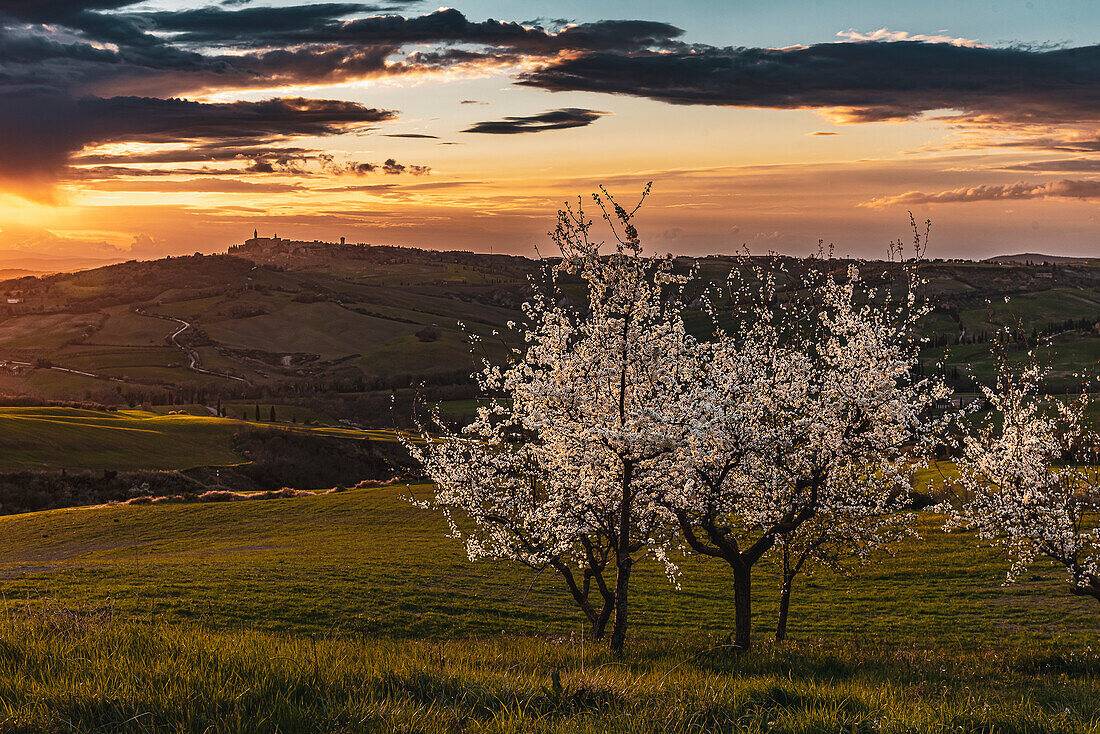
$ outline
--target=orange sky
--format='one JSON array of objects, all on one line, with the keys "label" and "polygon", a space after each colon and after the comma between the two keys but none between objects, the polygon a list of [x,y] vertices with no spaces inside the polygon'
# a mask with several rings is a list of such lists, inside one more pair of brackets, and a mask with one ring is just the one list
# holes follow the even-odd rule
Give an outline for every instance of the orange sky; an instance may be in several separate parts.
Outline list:
[{"label": "orange sky", "polygon": [[[1099,105],[1066,83],[1100,70],[1095,47],[1083,47],[1070,63],[1056,50],[999,48],[991,38],[894,32],[836,34],[823,46],[810,30],[799,48],[705,46],[654,21],[642,28],[595,18],[568,27],[530,21],[503,28],[521,40],[498,41],[502,29],[476,17],[407,12],[376,32],[376,11],[362,10],[295,26],[296,38],[275,23],[280,4],[255,19],[258,42],[217,37],[210,19],[119,0],[94,23],[78,14],[9,18],[0,45],[46,39],[82,51],[80,59],[9,66],[35,83],[0,89],[0,137],[0,233],[0,250],[119,259],[222,250],[259,230],[288,237],[534,254],[562,203],[603,186],[630,199],[651,179],[655,189],[639,226],[652,249],[692,254],[777,250],[806,255],[824,238],[841,253],[881,257],[889,240],[907,235],[908,213],[933,220],[932,257],[980,257],[1019,250],[1097,256]],[[60,83],[39,101],[42,70],[74,64],[87,80]],[[916,75],[939,53],[965,78],[959,86]],[[782,63],[782,95],[754,76],[761,61]],[[688,76],[703,61],[714,65],[701,85]],[[361,35],[347,41],[348,19],[366,19]],[[1000,63],[1035,65],[1035,74],[999,70]],[[230,74],[234,58],[247,58],[254,68]],[[192,68],[222,53],[216,72]],[[82,60],[87,53],[113,55],[110,63]],[[992,92],[973,95],[970,75]],[[819,69],[835,70],[837,81],[821,82]],[[883,77],[864,88],[863,78],[881,68]],[[347,55],[333,69],[321,68],[336,53]],[[292,100],[272,113],[264,100]],[[100,38],[103,17],[119,26]],[[58,105],[59,112],[37,116],[41,105]],[[193,114],[170,97],[198,103]],[[131,26],[154,40],[135,42]],[[663,22],[675,27],[678,13],[670,10]],[[434,23],[428,38],[416,19]],[[712,87],[712,73],[728,75]]]}]

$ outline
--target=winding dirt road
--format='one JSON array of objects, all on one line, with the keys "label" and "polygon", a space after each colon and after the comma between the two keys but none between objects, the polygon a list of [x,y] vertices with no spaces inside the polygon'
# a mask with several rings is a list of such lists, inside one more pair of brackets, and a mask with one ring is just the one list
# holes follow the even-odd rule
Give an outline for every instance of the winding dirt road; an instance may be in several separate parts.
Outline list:
[{"label": "winding dirt road", "polygon": [[135,313],[151,318],[171,321],[180,325],[178,329],[167,337],[168,341],[183,352],[188,357],[188,369],[195,372],[246,383],[250,382],[241,377],[211,370],[201,367],[198,352],[186,346],[179,341],[179,336],[189,329],[194,328],[191,323],[179,318],[148,313],[140,309],[135,309]]}]

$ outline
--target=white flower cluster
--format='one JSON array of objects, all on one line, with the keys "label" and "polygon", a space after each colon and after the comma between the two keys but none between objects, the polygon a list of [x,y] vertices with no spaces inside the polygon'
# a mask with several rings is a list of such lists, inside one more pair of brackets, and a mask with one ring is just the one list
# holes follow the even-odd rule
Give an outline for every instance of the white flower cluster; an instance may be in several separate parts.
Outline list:
[{"label": "white flower cluster", "polygon": [[[684,547],[728,561],[739,578],[782,536],[789,538],[804,525],[827,540],[811,544],[824,560],[842,545],[860,558],[895,538],[908,519],[896,512],[911,469],[923,456],[937,425],[931,409],[949,394],[941,379],[912,377],[918,346],[914,326],[924,311],[914,303],[915,272],[905,266],[900,281],[871,289],[854,267],[833,274],[834,261],[812,261],[800,275],[759,270],[746,259],[730,292],[728,313],[712,306],[716,322],[736,324],[701,340],[688,333],[682,317],[681,295],[691,276],[675,275],[671,258],[642,256],[632,216],[606,195],[597,198],[619,242],[613,253],[604,256],[588,237],[591,224],[580,212],[562,211],[554,237],[564,256],[549,278],[554,289],[526,305],[525,346],[506,368],[487,364],[478,377],[484,393],[497,398],[480,409],[475,421],[459,432],[447,430],[440,421],[424,429],[424,443],[407,445],[437,487],[427,506],[443,510],[471,558],[502,558],[558,570],[598,636],[614,611],[613,649],[620,646],[626,623],[627,580],[634,560],[649,553],[664,562],[671,578],[677,577],[670,552]],[[569,307],[559,293],[578,285],[586,290],[586,307]],[[906,297],[889,292],[900,284]]]},{"label": "white flower cluster", "polygon": [[[711,356],[699,394],[701,408],[689,448],[691,473],[668,500],[686,544],[697,553],[726,560],[734,574],[738,645],[749,645],[750,604],[749,581],[753,565],[779,542],[797,551],[795,574],[808,559],[836,565],[844,555],[861,561],[909,532],[910,513],[901,513],[912,473],[926,458],[947,419],[933,417],[936,407],[951,394],[941,377],[913,377],[920,343],[915,326],[926,311],[912,296],[919,284],[914,267],[904,266],[897,282],[874,287],[863,280],[854,265],[842,273],[831,273],[832,261],[799,262],[800,274],[764,271],[744,262],[732,287],[737,329],[719,330],[716,341],[702,346]],[[783,293],[796,293],[798,298],[784,301],[776,287],[782,277]],[[890,288],[904,288],[903,298]]]},{"label": "white flower cluster", "polygon": [[1098,438],[1089,428],[1084,416],[1089,403],[1087,393],[1072,402],[1042,397],[1040,390],[1046,371],[1032,356],[1027,366],[1015,374],[1001,354],[996,388],[982,388],[992,409],[981,427],[964,439],[958,482],[965,500],[959,508],[949,508],[947,528],[964,527],[975,529],[981,538],[999,544],[1012,558],[1006,581],[1011,582],[1042,556],[1066,568],[1073,592],[1100,599],[1100,529],[1096,525],[1096,514],[1100,507],[1100,482],[1090,462],[1095,463]]}]

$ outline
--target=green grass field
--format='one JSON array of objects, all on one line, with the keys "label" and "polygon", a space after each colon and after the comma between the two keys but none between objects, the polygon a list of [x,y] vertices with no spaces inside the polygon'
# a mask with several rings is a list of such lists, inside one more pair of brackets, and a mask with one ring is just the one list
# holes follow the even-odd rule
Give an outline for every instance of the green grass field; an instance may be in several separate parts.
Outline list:
[{"label": "green grass field", "polygon": [[902,645],[798,643],[744,654],[707,639],[651,641],[636,646],[626,662],[609,658],[603,651],[573,640],[501,637],[449,642],[275,636],[251,632],[223,633],[189,625],[114,623],[56,615],[32,615],[29,622],[17,612],[0,624],[0,730],[14,732],[412,732],[447,734],[464,731],[521,733],[614,732],[783,732],[1054,733],[1087,734],[1098,730],[1097,654],[1037,646],[983,651]]},{"label": "green grass field", "polygon": [[98,326],[105,319],[101,314],[93,313],[73,314],[23,315],[10,318],[0,322],[0,348],[7,350],[28,350],[45,351],[57,349],[69,342],[79,339],[81,335]]},{"label": "green grass field", "polygon": [[256,349],[281,353],[315,353],[324,358],[332,358],[365,352],[391,340],[411,333],[417,329],[415,325],[358,314],[332,303],[287,303],[278,310],[266,315],[237,319],[226,319],[205,325],[207,332],[219,342],[233,348]]},{"label": "green grass field", "polygon": [[180,350],[165,346],[143,347],[90,347],[80,346],[67,349],[57,354],[57,363],[69,368],[102,373],[119,368],[150,367],[160,367],[180,364],[185,360]]},{"label": "green grass field", "polygon": [[[163,407],[151,412],[132,410],[109,412],[64,408],[0,408],[0,471],[29,469],[154,470],[184,469],[201,466],[222,466],[238,464],[246,460],[233,448],[233,435],[243,428],[260,426],[310,432],[331,437],[394,440],[394,433],[383,430],[362,431],[351,429],[233,420],[199,414],[201,406],[180,406],[191,415],[166,415]],[[254,408],[248,407],[247,416],[251,419]],[[261,415],[265,422],[269,414],[265,410]],[[292,409],[281,405],[276,411]]]},{"label": "green grass field", "polygon": [[[1100,607],[1069,593],[1063,571],[1041,564],[1014,585],[1003,585],[1006,561],[965,533],[943,533],[939,515],[922,513],[917,538],[847,576],[825,571],[798,577],[785,646],[768,642],[776,617],[778,578],[769,559],[753,581],[755,648],[748,654],[731,649],[733,579],[722,564],[685,556],[678,590],[650,557],[633,574],[627,656],[618,660],[584,638],[585,625],[554,574],[491,561],[470,562],[438,516],[404,501],[431,491],[425,486],[392,486],[278,500],[99,506],[0,517],[0,732],[654,732],[1100,732]],[[150,312],[191,320],[213,341],[197,348],[207,369],[234,371],[259,385],[293,376],[297,368],[280,366],[279,355],[301,351],[329,359],[360,356],[322,369],[325,377],[346,377],[356,366],[367,378],[466,372],[477,363],[455,322],[462,319],[498,363],[505,355],[490,332],[517,314],[487,288],[463,289],[488,279],[480,267],[433,261],[379,269],[375,262],[334,259],[291,272],[203,258],[180,258],[66,278],[33,305],[49,310],[66,300],[133,291]],[[253,402],[224,400],[237,420],[213,418],[202,405],[183,406],[190,415],[41,408],[0,408],[0,469],[179,469],[240,463],[233,434],[249,426],[304,431],[326,436],[394,441],[393,432],[348,430],[303,407],[276,406],[280,423],[270,425],[267,401],[256,423]],[[84,302],[69,312],[13,316],[0,323],[0,347],[9,358],[47,357],[60,365],[135,380],[188,384],[225,382],[183,368],[184,353],[164,341],[178,327],[113,304],[88,314]],[[1097,291],[1047,280],[1028,293],[977,308],[985,296],[1020,280],[1015,268],[945,264],[929,290],[958,297],[959,315],[970,334],[1022,316],[1025,328],[1098,315]],[[118,389],[119,382],[39,369],[0,377],[2,389],[59,398]],[[1053,377],[1097,363],[1097,337],[1082,333],[1058,337]],[[986,380],[992,376],[987,343],[926,351],[925,364],[941,360]],[[925,325],[930,332],[956,336],[959,324],[943,311]],[[948,464],[917,476],[917,489],[932,490],[953,468]],[[445,415],[468,414],[474,400],[443,401]],[[439,340],[424,342],[414,332],[437,323]],[[689,315],[694,329],[707,326],[697,310]],[[702,265],[721,280],[724,263]]]},{"label": "green grass field", "polygon": [[725,568],[685,558],[679,592],[652,561],[637,568],[627,657],[619,662],[582,639],[583,625],[553,576],[494,562],[470,563],[436,516],[402,501],[425,487],[392,487],[294,499],[229,503],[85,508],[0,517],[0,585],[6,599],[0,619],[0,731],[456,731],[762,731],[1100,732],[1100,657],[1096,606],[1067,594],[1061,572],[1046,567],[1014,586],[1003,586],[1004,562],[965,534],[940,532],[938,516],[921,517],[923,540],[904,543],[895,555],[846,577],[825,572],[799,582],[794,594],[789,645],[777,647],[765,641],[775,616],[776,578],[767,566],[753,582],[758,650],[745,656],[729,649],[732,591]]},{"label": "green grass field", "polygon": [[143,346],[160,346],[165,344],[166,337],[176,329],[170,322],[134,313],[130,306],[117,306],[102,310],[108,316],[103,324],[86,342],[87,344],[104,345],[121,345],[130,347]]},{"label": "green grass field", "polygon": [[55,468],[131,470],[136,469],[181,469],[205,465],[231,465],[245,460],[232,448],[232,436],[237,428],[232,422],[211,417],[187,416],[164,416],[138,411],[105,412],[64,408],[0,408],[0,470]]},{"label": "green grass field", "polygon": [[1051,323],[1060,323],[1066,319],[1095,318],[1100,314],[1100,303],[1095,292],[1078,289],[1055,288],[1048,291],[1012,296],[1007,302],[1003,299],[991,299],[987,307],[965,310],[960,313],[961,322],[972,332],[996,330],[1000,326],[1020,326],[1026,330],[1044,327]]},{"label": "green grass field", "polygon": [[[43,594],[74,602],[96,602],[111,597],[120,613],[205,622],[220,628],[246,627],[313,634],[335,631],[406,638],[447,638],[497,634],[567,634],[578,630],[581,619],[568,603],[555,576],[490,562],[469,563],[460,545],[445,538],[442,519],[405,502],[401,497],[426,493],[427,488],[398,486],[306,498],[245,503],[80,508],[0,518],[0,566],[9,598]],[[1045,641],[1090,641],[1099,632],[1095,603],[1068,595],[1061,571],[1043,568],[1019,585],[1003,586],[1004,563],[990,550],[975,550],[966,535],[941,533],[937,516],[927,515],[920,522],[924,541],[905,543],[896,554],[847,577],[824,573],[801,584],[795,593],[791,634],[795,639],[844,637],[894,642],[951,641],[982,645],[1024,641],[1036,634]],[[684,558],[681,592],[670,587],[657,563],[640,565],[635,601],[634,632],[643,636],[728,634],[733,592],[723,567]],[[765,630],[774,619],[776,582],[768,569],[755,582],[759,625]]]},{"label": "green grass field", "polygon": [[256,405],[259,405],[261,421],[268,421],[273,406],[276,413],[276,421],[284,423],[290,422],[293,418],[299,425],[312,421],[320,425],[335,426],[339,423],[330,416],[318,411],[303,406],[264,402],[242,402],[223,402],[223,410],[227,416],[251,420],[255,418]]}]

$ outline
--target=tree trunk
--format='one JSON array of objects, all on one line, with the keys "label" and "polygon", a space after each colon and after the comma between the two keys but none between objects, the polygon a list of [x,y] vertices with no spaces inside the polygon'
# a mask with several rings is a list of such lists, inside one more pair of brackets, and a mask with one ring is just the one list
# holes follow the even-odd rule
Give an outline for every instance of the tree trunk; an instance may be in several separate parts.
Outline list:
[{"label": "tree trunk", "polygon": [[599,615],[596,619],[592,621],[591,630],[593,641],[600,641],[604,636],[607,624],[611,616],[614,606],[613,599],[605,602]]},{"label": "tree trunk", "polygon": [[614,604],[615,619],[610,644],[611,651],[618,656],[622,654],[626,635],[628,606],[627,602],[629,578],[632,565],[630,546],[630,521],[632,514],[632,484],[633,462],[624,461],[623,469],[616,550],[616,561],[617,571]]},{"label": "tree trunk", "polygon": [[632,561],[628,552],[617,564],[618,569],[615,592],[615,617],[613,630],[610,642],[611,651],[617,655],[622,654],[625,641],[627,625],[627,607],[628,585]]},{"label": "tree trunk", "polygon": [[794,575],[790,563],[790,545],[789,540],[785,535],[782,540],[782,579],[778,618],[775,634],[775,641],[779,643],[785,641],[790,598]]},{"label": "tree trunk", "polygon": [[781,592],[777,625],[775,635],[775,639],[776,643],[785,641],[791,589],[792,585],[791,580],[785,579],[781,588]]},{"label": "tree trunk", "polygon": [[742,650],[750,650],[751,640],[751,566],[734,570],[735,612],[735,645]]}]

